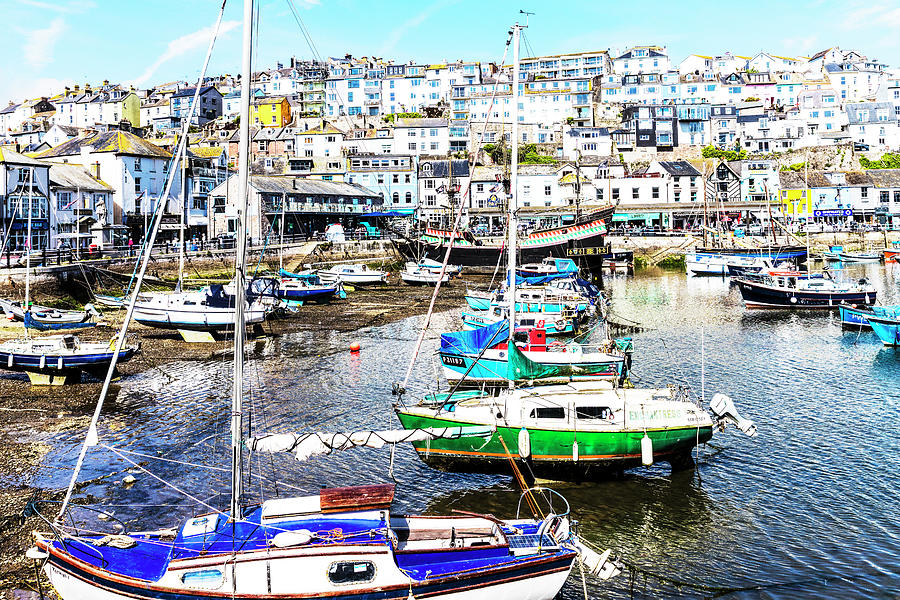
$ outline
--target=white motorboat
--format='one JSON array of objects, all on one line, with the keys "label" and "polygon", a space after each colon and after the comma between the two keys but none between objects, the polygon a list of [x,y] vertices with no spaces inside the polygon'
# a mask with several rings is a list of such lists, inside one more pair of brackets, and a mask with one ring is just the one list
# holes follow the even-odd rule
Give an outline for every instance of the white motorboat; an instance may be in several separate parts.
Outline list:
[{"label": "white motorboat", "polygon": [[[133,319],[142,325],[159,328],[192,331],[220,331],[234,327],[235,297],[227,293],[223,285],[212,285],[197,291],[166,294],[141,294],[136,302]],[[245,302],[245,320],[247,324],[261,323],[266,319],[267,309],[261,302]]]},{"label": "white motorboat", "polygon": [[319,278],[322,283],[327,284],[339,282],[347,284],[360,285],[384,283],[386,281],[387,273],[379,270],[371,269],[366,264],[352,264],[348,265],[336,265],[317,272]]},{"label": "white motorboat", "polygon": [[[73,335],[55,335],[46,337],[7,341],[0,344],[0,368],[13,371],[26,373],[33,384],[56,385],[77,382],[84,371],[98,376],[106,372],[116,348],[107,342],[85,342]],[[119,351],[118,362],[125,362],[131,359],[138,348],[132,344]]]},{"label": "white motorboat", "polygon": [[446,272],[442,278],[439,271],[435,272],[427,268],[419,266],[415,263],[409,262],[404,270],[400,272],[400,276],[401,280],[410,285],[435,285],[439,282],[443,284],[449,282],[450,276]]}]

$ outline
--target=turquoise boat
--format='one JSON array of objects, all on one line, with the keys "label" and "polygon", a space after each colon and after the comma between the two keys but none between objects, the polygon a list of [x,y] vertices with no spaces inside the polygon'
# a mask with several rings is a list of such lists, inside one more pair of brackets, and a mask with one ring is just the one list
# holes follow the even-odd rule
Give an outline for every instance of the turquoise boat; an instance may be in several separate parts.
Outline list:
[{"label": "turquoise boat", "polygon": [[[516,328],[537,328],[544,329],[549,336],[573,335],[577,332],[576,318],[561,312],[534,312],[532,313],[516,313]],[[506,319],[506,311],[500,306],[493,306],[489,311],[462,311],[462,318],[465,329],[475,329],[490,326]]]},{"label": "turquoise boat", "polygon": [[867,316],[870,325],[883,344],[889,346],[900,346],[900,306],[871,306],[872,314]]},{"label": "turquoise boat", "polygon": [[516,333],[517,343],[510,347],[508,341],[508,325],[504,320],[493,325],[475,330],[442,334],[439,355],[445,377],[452,386],[508,385],[510,380],[520,383],[528,382],[539,385],[604,378],[622,381],[626,376],[631,360],[631,339],[623,339],[620,344],[613,342],[600,346],[547,341],[545,330],[535,329]]}]

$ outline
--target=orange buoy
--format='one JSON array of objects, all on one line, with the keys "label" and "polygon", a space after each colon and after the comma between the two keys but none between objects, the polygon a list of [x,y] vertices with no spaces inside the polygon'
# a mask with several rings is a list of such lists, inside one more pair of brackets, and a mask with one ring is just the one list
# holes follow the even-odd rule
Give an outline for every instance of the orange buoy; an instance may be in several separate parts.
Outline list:
[{"label": "orange buoy", "polygon": [[359,343],[360,342],[352,342],[349,348],[351,353],[356,353],[360,352],[361,347]]}]

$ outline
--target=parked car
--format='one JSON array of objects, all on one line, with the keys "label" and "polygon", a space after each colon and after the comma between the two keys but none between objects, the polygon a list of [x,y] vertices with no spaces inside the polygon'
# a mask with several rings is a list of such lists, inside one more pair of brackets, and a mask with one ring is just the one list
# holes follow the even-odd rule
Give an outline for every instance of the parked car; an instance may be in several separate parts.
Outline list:
[{"label": "parked car", "polygon": [[854,151],[869,151],[870,149],[870,145],[859,142],[855,142],[853,146]]}]

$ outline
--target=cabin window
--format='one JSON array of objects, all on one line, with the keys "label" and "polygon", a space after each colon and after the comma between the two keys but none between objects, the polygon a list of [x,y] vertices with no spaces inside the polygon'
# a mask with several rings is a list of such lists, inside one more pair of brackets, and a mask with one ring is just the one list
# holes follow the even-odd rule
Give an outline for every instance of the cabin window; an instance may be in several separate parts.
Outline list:
[{"label": "cabin window", "polygon": [[328,572],[328,577],[331,583],[336,584],[347,584],[373,581],[375,574],[375,566],[373,562],[367,561],[355,561],[353,562],[335,562],[330,565]]},{"label": "cabin window", "polygon": [[609,407],[595,406],[576,407],[576,418],[581,419],[600,419],[609,420],[613,418],[613,412]]},{"label": "cabin window", "polygon": [[565,408],[561,407],[541,407],[537,408],[533,408],[530,413],[530,418],[545,419],[565,419]]},{"label": "cabin window", "polygon": [[187,586],[191,588],[202,589],[217,589],[224,583],[224,572],[220,569],[206,569],[202,570],[186,572],[182,576],[182,582]]}]

